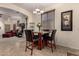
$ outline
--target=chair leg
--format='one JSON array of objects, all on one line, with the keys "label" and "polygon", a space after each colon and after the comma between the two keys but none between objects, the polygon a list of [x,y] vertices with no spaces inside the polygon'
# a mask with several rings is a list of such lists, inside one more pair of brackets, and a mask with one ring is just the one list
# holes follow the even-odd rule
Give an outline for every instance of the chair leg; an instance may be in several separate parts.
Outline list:
[{"label": "chair leg", "polygon": [[46,42],[46,46],[48,46],[49,42],[48,44],[48,39]]},{"label": "chair leg", "polygon": [[31,49],[31,57],[33,54],[33,49]]},{"label": "chair leg", "polygon": [[54,43],[54,47],[56,50],[56,45]]},{"label": "chair leg", "polygon": [[26,42],[25,53],[27,50],[27,42]]},{"label": "chair leg", "polygon": [[31,55],[33,55],[33,51],[34,43],[33,41],[32,44]]},{"label": "chair leg", "polygon": [[56,44],[54,39],[54,47],[56,50]]},{"label": "chair leg", "polygon": [[45,47],[46,43],[45,39],[44,41],[43,39],[43,49]]},{"label": "chair leg", "polygon": [[27,46],[25,49],[25,53],[27,50]]},{"label": "chair leg", "polygon": [[51,40],[51,48],[53,54],[53,45]]}]

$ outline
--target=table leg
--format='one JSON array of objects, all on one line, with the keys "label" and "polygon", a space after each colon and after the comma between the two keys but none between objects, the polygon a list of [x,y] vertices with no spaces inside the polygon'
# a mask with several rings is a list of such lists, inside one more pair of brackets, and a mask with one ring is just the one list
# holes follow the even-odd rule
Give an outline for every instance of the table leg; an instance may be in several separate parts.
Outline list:
[{"label": "table leg", "polygon": [[41,50],[43,46],[41,45],[43,45],[42,41],[42,37],[41,33],[39,33],[39,37],[38,44],[38,49],[40,49]]}]

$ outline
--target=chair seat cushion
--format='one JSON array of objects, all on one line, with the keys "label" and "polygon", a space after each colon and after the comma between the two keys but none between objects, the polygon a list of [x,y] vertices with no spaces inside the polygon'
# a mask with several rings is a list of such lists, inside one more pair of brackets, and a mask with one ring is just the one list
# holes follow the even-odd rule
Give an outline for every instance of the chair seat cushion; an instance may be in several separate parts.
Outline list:
[{"label": "chair seat cushion", "polygon": [[38,39],[38,35],[34,35],[33,39]]}]

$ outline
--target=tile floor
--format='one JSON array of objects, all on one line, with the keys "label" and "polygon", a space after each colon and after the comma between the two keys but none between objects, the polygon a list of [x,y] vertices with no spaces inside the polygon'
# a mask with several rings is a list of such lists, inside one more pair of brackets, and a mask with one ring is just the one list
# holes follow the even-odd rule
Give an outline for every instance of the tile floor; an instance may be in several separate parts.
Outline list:
[{"label": "tile floor", "polygon": [[[25,52],[25,38],[22,38],[12,37],[10,38],[0,38],[0,55],[3,56],[30,56],[30,50],[27,50],[27,52]],[[36,47],[35,49],[34,47],[33,56],[67,56],[67,48],[59,46],[58,45],[56,50],[55,48],[53,53],[52,53],[50,48],[46,47],[44,49],[40,50],[39,51]]]}]

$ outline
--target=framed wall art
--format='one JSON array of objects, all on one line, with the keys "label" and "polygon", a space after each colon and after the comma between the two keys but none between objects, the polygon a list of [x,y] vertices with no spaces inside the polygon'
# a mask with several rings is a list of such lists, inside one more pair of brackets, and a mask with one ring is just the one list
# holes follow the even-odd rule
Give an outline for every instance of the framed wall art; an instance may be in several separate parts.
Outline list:
[{"label": "framed wall art", "polygon": [[35,26],[35,23],[34,22],[30,22],[29,25],[30,30],[34,30]]},{"label": "framed wall art", "polygon": [[72,10],[68,10],[70,11],[61,12],[61,30],[64,31],[72,31]]}]

